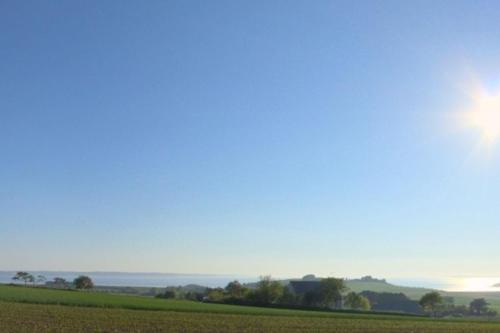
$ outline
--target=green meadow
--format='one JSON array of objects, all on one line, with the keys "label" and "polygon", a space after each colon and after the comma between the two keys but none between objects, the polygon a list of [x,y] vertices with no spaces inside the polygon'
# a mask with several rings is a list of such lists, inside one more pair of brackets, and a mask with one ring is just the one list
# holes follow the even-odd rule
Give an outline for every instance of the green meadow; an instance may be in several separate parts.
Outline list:
[{"label": "green meadow", "polygon": [[409,316],[306,311],[213,304],[188,301],[156,299],[147,297],[119,295],[102,293],[58,290],[0,285],[0,332],[19,332],[341,332],[364,332],[371,333],[386,332],[443,333],[448,332],[473,333],[500,332],[500,322],[461,320],[446,320]]}]

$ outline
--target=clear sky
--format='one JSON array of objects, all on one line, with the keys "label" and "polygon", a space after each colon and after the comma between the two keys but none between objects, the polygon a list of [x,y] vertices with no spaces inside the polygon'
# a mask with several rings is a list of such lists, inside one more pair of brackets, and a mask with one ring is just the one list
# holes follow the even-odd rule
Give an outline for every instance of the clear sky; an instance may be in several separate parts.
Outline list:
[{"label": "clear sky", "polygon": [[298,276],[308,273],[338,276],[500,276],[500,208],[500,150],[495,141],[500,128],[499,116],[460,127],[455,119],[460,112],[477,106],[477,87],[493,98],[500,85],[500,2],[494,1],[3,1],[0,5],[0,269],[34,269],[224,273],[285,276]]}]

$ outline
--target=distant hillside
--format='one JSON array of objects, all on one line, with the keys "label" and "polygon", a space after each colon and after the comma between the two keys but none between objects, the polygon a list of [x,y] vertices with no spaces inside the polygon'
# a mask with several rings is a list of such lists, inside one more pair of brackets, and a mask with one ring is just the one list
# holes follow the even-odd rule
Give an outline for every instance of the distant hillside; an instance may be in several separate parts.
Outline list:
[{"label": "distant hillside", "polygon": [[[402,293],[413,300],[418,300],[425,294],[435,289],[416,287],[410,287],[394,285],[389,283],[384,279],[378,279],[368,276],[358,279],[354,279],[346,280],[346,285],[349,289],[349,291],[353,291],[357,293],[364,291],[395,293]],[[452,292],[437,290],[442,296],[453,297],[456,305],[468,305],[473,299],[480,298],[485,298],[488,303],[490,303],[491,307],[499,311],[500,311],[500,292]],[[319,280],[322,279],[311,274],[304,277],[307,280]],[[290,280],[282,280],[282,284],[288,284]]]},{"label": "distant hillside", "polygon": [[[420,299],[425,294],[433,290],[426,288],[411,287],[399,286],[388,283],[385,279],[378,279],[367,276],[359,279],[352,279],[346,280],[346,285],[349,289],[349,291],[353,291],[357,293],[364,291],[384,292],[391,293],[403,293],[411,299],[416,300]],[[299,280],[318,281],[322,279],[311,274],[309,274],[300,279],[294,279],[278,280],[284,285],[288,285],[291,280]],[[256,288],[257,282],[253,283],[244,284],[250,288]]]},{"label": "distant hillside", "polygon": [[[368,276],[358,279],[354,279],[346,280],[346,286],[352,291],[359,293],[365,291],[396,293],[402,293],[413,300],[418,300],[425,294],[433,290],[426,288],[400,286],[389,283],[384,279],[378,279]],[[451,292],[436,290],[444,296],[453,297],[457,305],[468,305],[474,298],[485,298],[492,308],[500,311],[500,292]],[[165,291],[165,288],[137,287],[111,286],[97,286],[95,289],[102,292],[128,294],[146,296],[154,296]],[[191,291],[198,292],[205,290],[205,286],[190,284],[178,288],[183,292],[187,292]],[[293,279],[279,280],[284,285],[288,285],[291,280],[307,280],[312,281],[322,279],[311,274],[299,279]],[[254,282],[244,284],[250,288],[256,288],[258,282]]]},{"label": "distant hillside", "polygon": [[[432,291],[432,289],[424,288],[399,286],[388,283],[384,280],[363,281],[363,279],[355,279],[353,280],[347,280],[346,283],[347,287],[352,291],[356,292],[360,292],[365,290],[379,292],[402,293],[409,297],[410,299],[417,300],[421,298],[426,293]],[[456,292],[437,290],[442,296],[452,297],[457,305],[468,305],[474,299],[481,298],[485,298],[492,308],[500,311],[500,292]]]},{"label": "distant hillside", "polygon": [[364,291],[384,292],[393,293],[403,293],[411,299],[418,300],[425,294],[431,291],[431,289],[415,287],[410,287],[400,286],[394,285],[389,283],[384,280],[379,280],[373,279],[372,281],[368,281],[363,279],[355,279],[351,280],[347,280],[346,284],[350,291],[353,291],[358,293]]},{"label": "distant hillside", "polygon": [[444,296],[448,296],[454,298],[456,304],[463,305],[467,305],[474,299],[483,298],[489,303],[491,307],[500,312],[500,292],[449,292],[443,291],[445,292],[441,292]]}]

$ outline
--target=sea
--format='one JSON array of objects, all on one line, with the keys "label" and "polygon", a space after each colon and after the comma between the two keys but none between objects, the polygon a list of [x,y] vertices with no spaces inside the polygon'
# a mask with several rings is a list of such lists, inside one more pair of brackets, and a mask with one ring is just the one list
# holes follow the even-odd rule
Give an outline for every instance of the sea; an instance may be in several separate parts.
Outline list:
[{"label": "sea", "polygon": [[[226,286],[231,281],[237,280],[243,283],[255,282],[259,280],[259,276],[237,275],[197,274],[163,273],[141,273],[119,272],[85,272],[63,271],[28,271],[34,275],[42,275],[51,280],[56,277],[60,277],[70,281],[80,275],[86,275],[91,277],[95,285],[104,286],[156,287],[179,286],[194,284],[213,288]],[[500,292],[500,277],[472,277],[467,276],[463,277],[429,278],[386,278],[387,282],[395,285],[409,287],[417,287],[451,291],[477,291]],[[0,271],[0,283],[10,283],[14,282],[12,279],[16,272],[14,271]],[[290,278],[288,277],[276,277],[278,279]]]},{"label": "sea", "polygon": [[[83,272],[61,271],[28,271],[35,276],[39,275],[43,275],[47,280],[51,280],[56,277],[60,277],[70,281],[80,275],[86,275],[92,278],[95,285],[104,286],[119,286],[142,287],[155,287],[182,286],[190,284],[195,284],[212,288],[225,286],[232,281],[237,280],[243,283],[254,282],[259,280],[259,276],[227,275],[201,274],[152,273],[139,273],[117,272]],[[12,277],[17,273],[14,271],[0,271],[0,283],[13,283]]]}]

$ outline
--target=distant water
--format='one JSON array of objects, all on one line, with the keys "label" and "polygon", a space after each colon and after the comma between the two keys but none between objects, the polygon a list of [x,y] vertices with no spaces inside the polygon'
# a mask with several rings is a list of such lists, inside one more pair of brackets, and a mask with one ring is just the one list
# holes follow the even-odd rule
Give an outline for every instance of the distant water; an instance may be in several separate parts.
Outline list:
[{"label": "distant water", "polygon": [[[225,287],[229,281],[237,280],[243,283],[254,282],[259,280],[259,276],[229,275],[193,274],[151,273],[98,272],[67,272],[45,271],[29,271],[34,275],[44,275],[49,281],[56,277],[61,277],[71,282],[77,275],[86,275],[90,276],[96,285],[108,286],[156,287],[177,286],[191,284],[195,284],[210,287]],[[500,291],[500,287],[494,287],[495,284],[500,283],[500,277],[455,277],[453,278],[388,278],[387,281],[391,284],[410,287],[419,287],[451,291]],[[0,271],[0,283],[13,283],[12,278],[16,272],[8,271]]]},{"label": "distant water", "polygon": [[[90,276],[96,285],[107,286],[124,286],[147,287],[156,287],[177,286],[191,284],[195,284],[210,287],[225,287],[229,281],[237,280],[243,283],[257,281],[258,277],[235,275],[220,275],[198,274],[180,274],[158,273],[133,273],[111,272],[67,272],[45,271],[28,271],[34,275],[42,275],[51,280],[55,277],[60,277],[65,279],[71,281],[79,275],[85,275]],[[13,283],[12,278],[16,272],[6,271],[0,271],[0,283]]]}]

